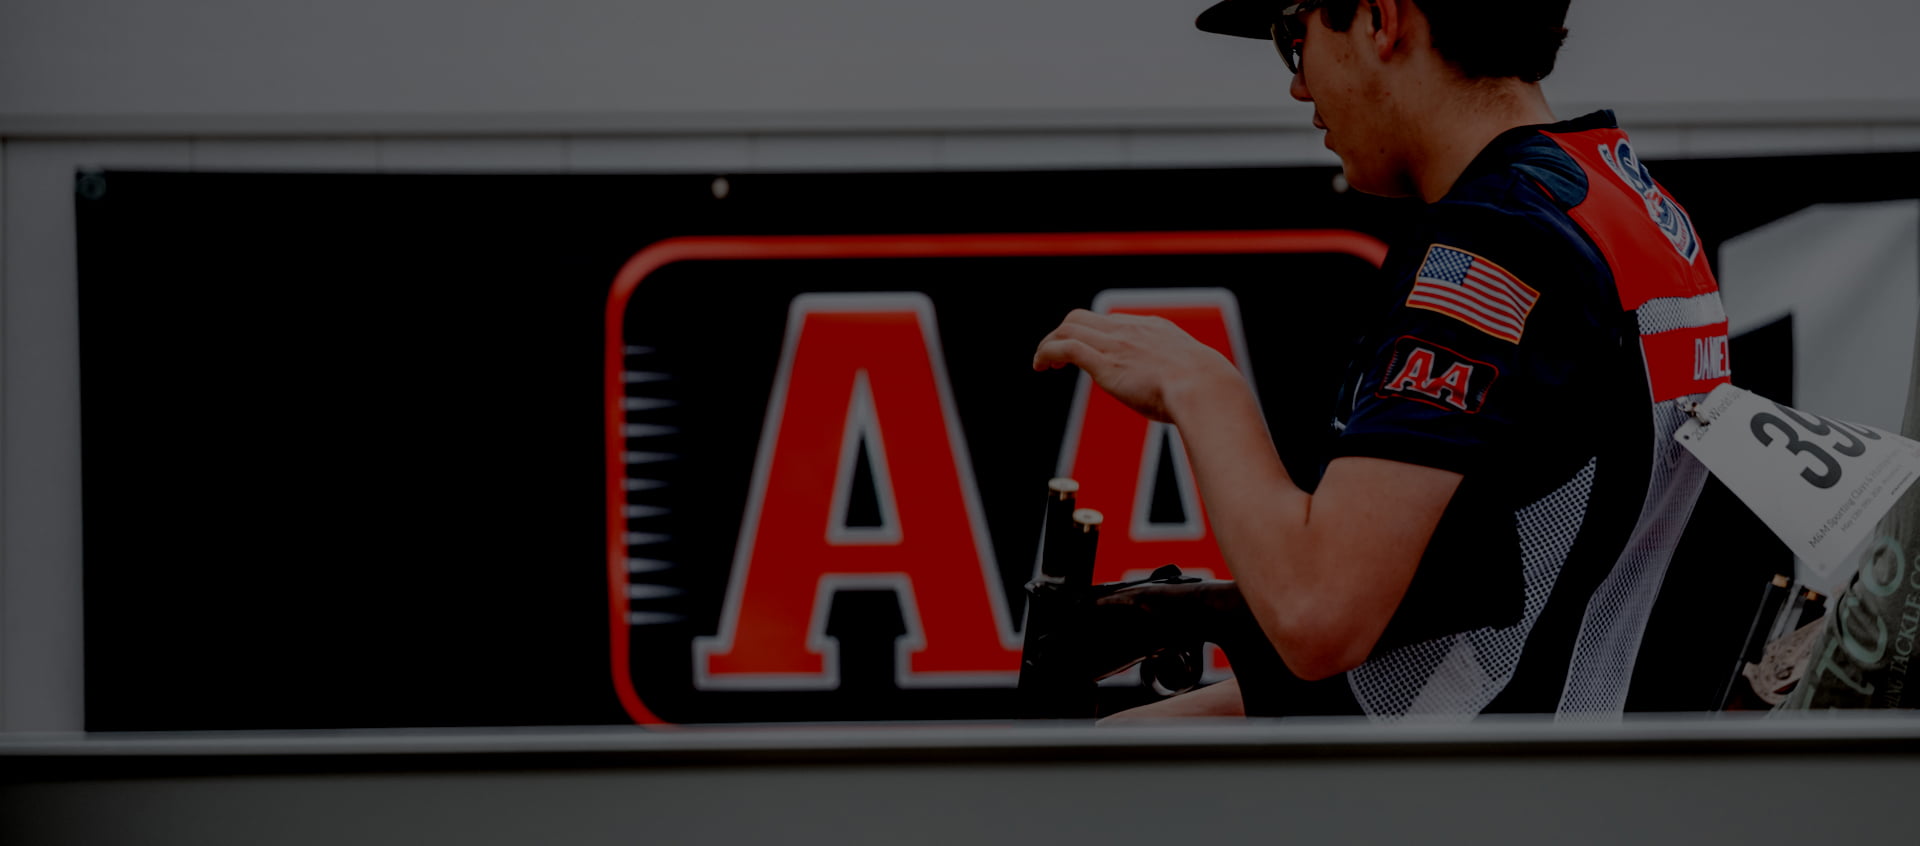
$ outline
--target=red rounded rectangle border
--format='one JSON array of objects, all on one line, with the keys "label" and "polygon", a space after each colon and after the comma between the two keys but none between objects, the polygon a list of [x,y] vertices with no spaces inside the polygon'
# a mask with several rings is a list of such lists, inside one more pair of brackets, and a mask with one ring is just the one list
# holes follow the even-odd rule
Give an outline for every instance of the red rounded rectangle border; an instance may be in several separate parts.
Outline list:
[{"label": "red rounded rectangle border", "polygon": [[1384,262],[1388,246],[1374,237],[1352,230],[1248,230],[1234,231],[805,236],[681,237],[658,241],[635,254],[618,273],[609,295],[605,320],[606,478],[608,573],[612,670],[617,694],[626,713],[639,725],[674,725],[656,715],[640,698],[632,679],[625,516],[627,512],[623,388],[625,312],[639,285],[657,270],[678,262],[825,259],[906,259],[1268,254],[1336,254],[1357,257],[1379,268]]}]

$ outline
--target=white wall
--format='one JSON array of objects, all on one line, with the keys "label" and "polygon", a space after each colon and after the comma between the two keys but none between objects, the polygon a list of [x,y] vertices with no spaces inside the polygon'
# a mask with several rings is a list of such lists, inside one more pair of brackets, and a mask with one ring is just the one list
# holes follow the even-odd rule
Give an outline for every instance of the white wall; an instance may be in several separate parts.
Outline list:
[{"label": "white wall", "polygon": [[[190,134],[237,130],[305,133],[486,130],[563,134],[614,129],[769,129],[796,125],[892,129],[1012,123],[1052,127],[1087,120],[1141,126],[1183,121],[1255,123],[1299,120],[1302,108],[1287,103],[1285,74],[1266,45],[1199,34],[1189,23],[1207,0],[674,0],[170,0],[10,0],[0,7],[0,134],[162,129]],[[1573,37],[1550,91],[1566,104],[1606,104],[1704,120],[1759,115],[1916,116],[1912,84],[1920,74],[1910,34],[1920,28],[1920,6],[1895,0],[1578,0],[1569,18]]]},{"label": "white wall", "polygon": [[[1332,163],[1267,44],[1200,34],[1189,23],[1208,0],[650,0],[7,0],[0,4],[0,731],[77,729],[82,718],[78,394],[72,175],[77,167],[383,171],[593,171],[1133,167]],[[1814,6],[1777,0],[1574,0],[1569,47],[1547,89],[1565,116],[1602,104],[1616,108],[1648,157],[1920,148],[1920,55],[1908,42],[1920,25],[1920,6],[1888,0],[1827,0]]]}]

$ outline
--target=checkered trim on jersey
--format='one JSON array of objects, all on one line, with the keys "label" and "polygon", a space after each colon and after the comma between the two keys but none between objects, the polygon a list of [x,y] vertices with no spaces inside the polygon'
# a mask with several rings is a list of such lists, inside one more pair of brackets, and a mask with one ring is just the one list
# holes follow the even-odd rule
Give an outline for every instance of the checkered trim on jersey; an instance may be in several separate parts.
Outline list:
[{"label": "checkered trim on jersey", "polygon": [[1705,327],[1727,322],[1728,318],[1718,293],[1710,293],[1688,298],[1658,298],[1649,300],[1636,310],[1640,334],[1653,335],[1678,329]]},{"label": "checkered trim on jersey", "polygon": [[1357,701],[1368,716],[1383,721],[1408,716],[1442,716],[1466,720],[1481,712],[1512,681],[1529,636],[1544,610],[1587,516],[1597,471],[1597,457],[1556,490],[1514,514],[1520,546],[1524,592],[1522,620],[1508,627],[1487,627],[1394,649],[1370,660],[1348,673],[1348,681]]}]

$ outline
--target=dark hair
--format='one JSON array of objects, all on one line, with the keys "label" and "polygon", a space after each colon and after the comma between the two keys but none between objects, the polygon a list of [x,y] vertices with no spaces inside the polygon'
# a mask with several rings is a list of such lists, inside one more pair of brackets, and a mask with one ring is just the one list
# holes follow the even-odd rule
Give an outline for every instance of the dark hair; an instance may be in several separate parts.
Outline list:
[{"label": "dark hair", "polygon": [[[1443,58],[1460,69],[1469,79],[1515,77],[1529,83],[1543,80],[1554,68],[1558,52],[1569,33],[1564,24],[1570,0],[1412,0],[1429,20],[1433,43]],[[1361,0],[1335,0],[1325,6],[1326,25],[1337,31],[1346,31],[1360,12]]]}]

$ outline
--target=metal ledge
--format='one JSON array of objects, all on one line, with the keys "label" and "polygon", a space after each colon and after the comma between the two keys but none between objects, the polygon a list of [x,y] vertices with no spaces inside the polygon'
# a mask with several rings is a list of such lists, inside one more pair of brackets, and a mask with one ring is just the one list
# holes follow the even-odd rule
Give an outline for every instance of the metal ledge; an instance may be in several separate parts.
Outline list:
[{"label": "metal ledge", "polygon": [[[1263,131],[1307,129],[1308,106],[1278,101],[1244,108],[1034,109],[948,109],[944,110],[619,112],[456,113],[118,114],[0,114],[0,138],[23,139],[249,137],[288,138],[553,136],[983,132]],[[1556,110],[1565,116],[1614,107],[1631,126],[1742,127],[1842,126],[1920,124],[1920,100],[1825,100],[1804,102],[1622,103],[1561,103]]]},{"label": "metal ledge", "polygon": [[1667,716],[1614,722],[1555,722],[1545,718],[1486,718],[1470,723],[1373,724],[1361,719],[1191,722],[1100,728],[1077,724],[837,724],[649,729],[634,727],[532,729],[382,730],[136,734],[18,734],[0,737],[0,770],[176,767],[202,771],[332,771],[342,769],[611,766],[929,763],[1048,761],[1448,758],[1488,758],[1785,755],[1920,756],[1920,713],[1902,712],[1758,717]]},{"label": "metal ledge", "polygon": [[459,843],[470,846],[540,842],[583,844],[677,843],[994,844],[1005,846],[1163,844],[1205,837],[1247,842],[1472,844],[1552,842],[1561,846],[1664,842],[1908,842],[1912,786],[1920,781],[1920,721],[1912,714],[1827,714],[1785,718],[1715,718],[1703,715],[1560,724],[1538,719],[1487,719],[1468,724],[1371,725],[1362,720],[1190,723],[1100,729],[1056,724],[735,726],[656,730],[625,728],[10,736],[0,739],[0,841],[55,844],[142,843],[200,846]]}]

